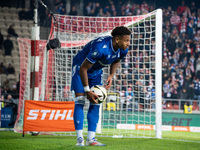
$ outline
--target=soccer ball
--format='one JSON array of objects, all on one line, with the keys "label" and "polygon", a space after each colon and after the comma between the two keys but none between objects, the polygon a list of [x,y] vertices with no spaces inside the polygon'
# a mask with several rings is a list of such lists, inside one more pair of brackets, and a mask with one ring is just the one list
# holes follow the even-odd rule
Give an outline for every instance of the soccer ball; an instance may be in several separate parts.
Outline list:
[{"label": "soccer ball", "polygon": [[92,87],[91,90],[93,92],[100,97],[99,98],[97,101],[99,102],[97,103],[101,103],[105,101],[107,97],[107,93],[105,88],[103,86],[99,85],[96,85]]}]

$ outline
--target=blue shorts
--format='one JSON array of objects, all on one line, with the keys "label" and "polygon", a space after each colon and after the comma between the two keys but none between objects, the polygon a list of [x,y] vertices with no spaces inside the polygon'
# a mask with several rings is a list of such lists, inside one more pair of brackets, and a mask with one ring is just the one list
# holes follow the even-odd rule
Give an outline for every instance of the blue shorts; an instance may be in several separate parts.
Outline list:
[{"label": "blue shorts", "polygon": [[[74,90],[75,93],[85,93],[83,85],[80,77],[79,71],[80,70],[76,69],[76,65],[75,67],[73,67],[72,71],[72,75],[71,90]],[[88,74],[88,78],[89,86],[90,88],[95,85],[103,85],[103,71],[101,70],[100,72],[93,74]]]}]

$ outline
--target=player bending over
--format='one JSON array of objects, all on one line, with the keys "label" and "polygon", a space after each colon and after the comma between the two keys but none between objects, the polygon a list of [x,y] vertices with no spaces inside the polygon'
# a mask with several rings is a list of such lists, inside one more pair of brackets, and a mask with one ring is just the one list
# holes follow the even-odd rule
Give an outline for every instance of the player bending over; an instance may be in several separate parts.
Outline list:
[{"label": "player bending over", "polygon": [[88,145],[104,146],[106,145],[99,142],[95,139],[95,134],[96,128],[99,118],[99,108],[100,106],[95,99],[99,97],[89,89],[91,86],[98,85],[103,85],[103,72],[102,68],[111,64],[110,69],[110,74],[107,79],[107,85],[104,84],[106,89],[110,88],[112,83],[112,79],[115,73],[119,63],[121,59],[125,57],[128,51],[128,48],[130,44],[130,39],[131,31],[126,27],[122,26],[118,26],[112,30],[111,35],[113,36],[102,36],[95,39],[87,43],[82,50],[78,52],[76,56],[73,59],[73,64],[72,79],[71,90],[75,90],[75,99],[74,118],[74,122],[77,135],[77,146],[84,146],[83,129],[84,113],[83,109],[85,102],[85,95],[89,99],[90,103],[89,109],[87,114],[88,126],[88,133],[86,143]]}]

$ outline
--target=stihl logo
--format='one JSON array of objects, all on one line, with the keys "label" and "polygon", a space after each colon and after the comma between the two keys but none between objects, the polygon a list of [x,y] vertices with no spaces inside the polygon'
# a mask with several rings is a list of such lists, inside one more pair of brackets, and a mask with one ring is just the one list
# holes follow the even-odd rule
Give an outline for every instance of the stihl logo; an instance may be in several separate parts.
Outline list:
[{"label": "stihl logo", "polygon": [[[30,110],[29,113],[29,117],[28,115],[27,120],[35,120],[39,119],[38,116],[41,116],[40,120],[46,120],[44,119],[53,120],[59,120],[57,119],[61,117],[61,120],[73,120],[73,117],[71,117],[72,111],[73,110],[65,110],[61,113],[60,114],[60,110]],[[46,117],[47,116],[49,117]]]}]

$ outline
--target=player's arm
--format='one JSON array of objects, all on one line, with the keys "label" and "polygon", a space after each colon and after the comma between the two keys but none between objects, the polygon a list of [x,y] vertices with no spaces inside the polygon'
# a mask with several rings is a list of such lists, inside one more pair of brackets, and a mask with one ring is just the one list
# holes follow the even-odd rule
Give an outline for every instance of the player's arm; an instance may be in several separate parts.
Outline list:
[{"label": "player's arm", "polygon": [[113,62],[110,67],[110,75],[108,77],[106,83],[107,81],[107,85],[105,85],[105,88],[108,89],[110,88],[112,83],[112,79],[118,67],[120,60],[117,60]]},{"label": "player's arm", "polygon": [[[86,59],[85,60],[82,64],[80,68],[80,71],[79,71],[82,83],[84,87],[84,91],[86,87],[87,90],[87,86],[89,90],[88,78],[87,71],[87,70],[91,68],[93,64],[91,63]],[[95,103],[96,103],[98,102],[94,99],[99,98],[96,94],[91,91],[86,91],[85,93],[87,94],[87,98],[88,98],[90,102]]]}]

